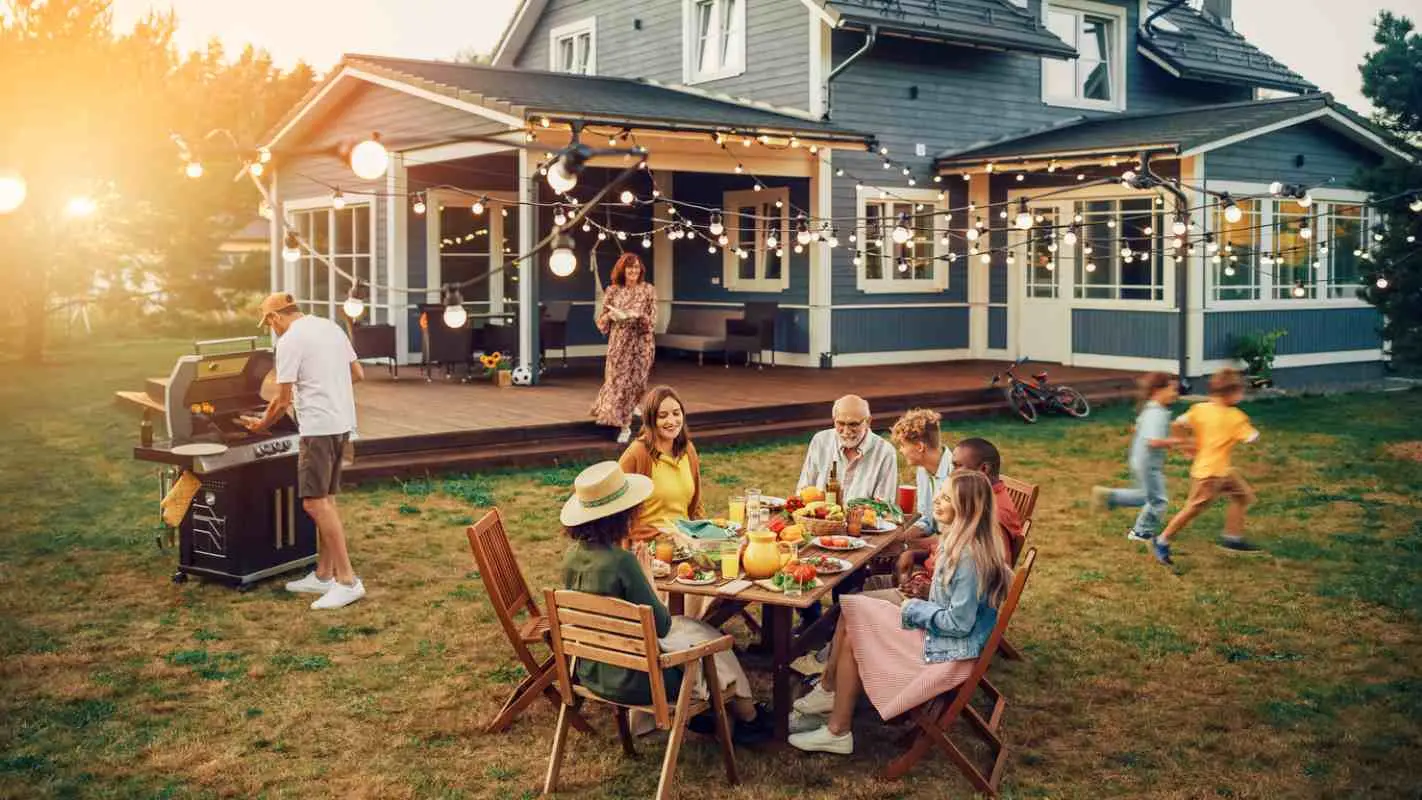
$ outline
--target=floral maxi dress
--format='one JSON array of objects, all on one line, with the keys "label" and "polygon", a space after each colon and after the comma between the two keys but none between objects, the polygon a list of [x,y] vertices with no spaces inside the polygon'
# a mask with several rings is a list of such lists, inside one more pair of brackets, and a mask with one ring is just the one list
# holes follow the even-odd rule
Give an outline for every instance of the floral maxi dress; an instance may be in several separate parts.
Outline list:
[{"label": "floral maxi dress", "polygon": [[[632,286],[610,286],[605,294],[602,312],[595,321],[599,331],[609,336],[604,382],[590,411],[597,423],[621,428],[629,425],[633,411],[645,392],[655,353],[654,330],[657,308],[654,286],[644,281]],[[610,312],[613,308],[639,314],[637,318],[619,321],[613,319]]]}]

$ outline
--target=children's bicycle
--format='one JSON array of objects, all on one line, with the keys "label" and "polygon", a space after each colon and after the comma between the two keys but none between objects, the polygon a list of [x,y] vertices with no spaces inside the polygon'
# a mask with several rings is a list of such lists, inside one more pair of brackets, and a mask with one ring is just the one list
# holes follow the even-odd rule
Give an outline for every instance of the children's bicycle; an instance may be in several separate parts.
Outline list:
[{"label": "children's bicycle", "polygon": [[1023,358],[1016,361],[1002,373],[993,375],[990,385],[997,386],[1005,379],[1008,385],[1003,389],[1005,398],[1010,408],[1027,423],[1035,423],[1038,418],[1038,409],[1045,411],[1059,411],[1073,417],[1084,418],[1090,414],[1090,404],[1082,394],[1070,386],[1048,383],[1046,370],[1035,373],[1032,383],[1015,375],[1015,369],[1027,361]]}]

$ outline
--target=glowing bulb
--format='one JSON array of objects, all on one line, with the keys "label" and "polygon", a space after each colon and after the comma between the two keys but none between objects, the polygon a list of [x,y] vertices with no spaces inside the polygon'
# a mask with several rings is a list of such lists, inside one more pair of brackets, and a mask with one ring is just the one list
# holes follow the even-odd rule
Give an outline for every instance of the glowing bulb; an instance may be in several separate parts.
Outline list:
[{"label": "glowing bulb", "polygon": [[906,273],[909,268],[909,263],[907,259],[900,258],[897,264],[897,271],[901,273]]},{"label": "glowing bulb", "polygon": [[353,296],[346,298],[343,304],[343,310],[348,318],[354,320],[360,318],[365,309],[365,303],[363,299]]},{"label": "glowing bulb", "polygon": [[1416,212],[1422,212],[1422,195],[1420,195],[1415,197],[1410,201],[1408,206],[1411,211]]},{"label": "glowing bulb", "polygon": [[909,241],[912,237],[912,232],[901,223],[895,225],[891,233],[892,240],[897,244],[903,244]]},{"label": "glowing bulb", "polygon": [[1233,277],[1236,273],[1236,269],[1232,266],[1226,266],[1224,269],[1224,274],[1228,277]]},{"label": "glowing bulb", "polygon": [[1305,192],[1301,197],[1297,198],[1296,202],[1300,207],[1305,208],[1311,207],[1313,200],[1309,193]]},{"label": "glowing bulb", "polygon": [[1069,246],[1073,246],[1078,242],[1078,237],[1075,231],[1070,229],[1064,234],[1063,239],[1064,243]]},{"label": "glowing bulb", "polygon": [[302,254],[300,249],[298,240],[294,234],[288,233],[285,238],[282,253],[283,262],[290,264],[300,260]]},{"label": "glowing bulb", "polygon": [[557,207],[553,216],[553,220],[556,226],[561,227],[567,223],[568,218],[566,213],[563,208],[560,206]]},{"label": "glowing bulb", "polygon": [[1380,290],[1388,288],[1389,282],[1387,278],[1383,276],[1380,276],[1376,279],[1375,284],[1376,288],[1380,289]]},{"label": "glowing bulb", "polygon": [[767,235],[766,242],[767,248],[772,249],[778,248],[779,244],[778,237],[774,234]]},{"label": "glowing bulb", "polygon": [[578,177],[575,171],[569,167],[566,158],[561,158],[549,168],[546,178],[549,185],[557,194],[565,194],[573,190],[577,186]]},{"label": "glowing bulb", "polygon": [[969,228],[965,233],[965,237],[970,243],[978,240],[980,236],[980,233],[977,228]]},{"label": "glowing bulb", "polygon": [[1270,184],[1268,190],[1271,195],[1279,195],[1283,190],[1283,183],[1276,181]]},{"label": "glowing bulb", "polygon": [[642,249],[650,249],[652,245],[652,240],[648,237],[644,237],[641,241]]},{"label": "glowing bulb", "polygon": [[1295,285],[1292,291],[1292,295],[1296,298],[1301,298],[1305,296],[1307,292],[1302,283],[1300,282]]},{"label": "glowing bulb", "polygon": [[79,196],[71,199],[67,204],[65,208],[66,214],[73,217],[88,217],[95,213],[97,209],[97,204],[93,199],[86,196]]},{"label": "glowing bulb", "polygon": [[344,208],[346,204],[345,198],[341,192],[338,190],[333,193],[330,201],[333,208],[338,210]]},{"label": "glowing bulb", "polygon": [[202,177],[204,173],[204,169],[201,163],[197,161],[189,161],[185,168],[185,172],[186,176],[193,179],[197,179]]},{"label": "glowing bulb", "polygon": [[485,204],[481,199],[474,202],[471,207],[471,213],[476,216],[482,215],[485,211]]},{"label": "glowing bulb", "polygon": [[350,160],[351,168],[357,176],[365,180],[375,180],[385,175],[389,165],[389,154],[385,147],[379,142],[378,137],[374,137],[361,142],[354,147],[350,154]]},{"label": "glowing bulb", "polygon": [[577,266],[577,259],[571,238],[564,235],[559,237],[555,242],[554,247],[549,259],[549,267],[554,275],[560,277],[567,277],[573,274]]},{"label": "glowing bulb", "polygon": [[1133,258],[1134,254],[1130,247],[1128,245],[1123,247],[1121,253],[1122,258],[1128,261]]},{"label": "glowing bulb", "polygon": [[1028,211],[1024,210],[1018,213],[1014,221],[1017,228],[1023,230],[1029,229],[1033,226],[1034,222],[1033,216]]},{"label": "glowing bulb", "polygon": [[1094,273],[1096,270],[1096,264],[1093,262],[1087,262],[1085,269],[1086,273]]},{"label": "glowing bulb", "polygon": [[1177,218],[1172,224],[1171,230],[1174,235],[1181,236],[1187,232],[1187,226],[1183,219]]},{"label": "glowing bulb", "polygon": [[27,195],[27,185],[24,179],[16,173],[10,172],[0,172],[0,214],[10,213],[16,210],[24,201]]},{"label": "glowing bulb", "polygon": [[991,261],[991,253],[988,251],[982,251],[979,255],[979,260],[981,264],[986,265],[990,265]]},{"label": "glowing bulb", "polygon": [[729,245],[729,237],[723,234],[717,237],[717,244],[723,247]]},{"label": "glowing bulb", "polygon": [[253,177],[261,177],[264,173],[264,165],[258,162],[259,163],[249,163],[248,168],[249,174]]},{"label": "glowing bulb", "polygon": [[1223,212],[1225,220],[1230,223],[1236,223],[1240,222],[1243,216],[1242,208],[1232,203],[1225,207]]},{"label": "glowing bulb", "polygon": [[797,244],[803,246],[809,244],[814,238],[812,234],[807,229],[803,229],[796,233],[796,240]]},{"label": "glowing bulb", "polygon": [[1306,240],[1310,240],[1312,236],[1312,231],[1311,226],[1305,224],[1300,227],[1299,234],[1300,238]]},{"label": "glowing bulb", "polygon": [[712,215],[708,229],[711,235],[715,236],[719,236],[724,232],[725,228],[721,217],[718,215]]},{"label": "glowing bulb", "polygon": [[635,194],[629,189],[624,189],[620,194],[620,198],[619,198],[624,205],[629,205],[633,203],[636,198]]},{"label": "glowing bulb", "polygon": [[462,328],[467,321],[468,317],[467,311],[461,303],[456,302],[446,306],[443,312],[443,321],[446,326],[450,328]]}]

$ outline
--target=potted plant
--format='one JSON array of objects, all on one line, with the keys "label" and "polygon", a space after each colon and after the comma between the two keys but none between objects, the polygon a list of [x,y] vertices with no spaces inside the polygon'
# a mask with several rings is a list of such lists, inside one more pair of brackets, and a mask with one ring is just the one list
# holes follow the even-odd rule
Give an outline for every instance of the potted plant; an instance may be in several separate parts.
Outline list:
[{"label": "potted plant", "polygon": [[500,351],[480,356],[480,362],[484,369],[484,376],[491,379],[497,386],[502,388],[512,386],[512,372],[513,366],[512,359],[505,359]]},{"label": "potted plant", "polygon": [[1233,340],[1233,357],[1245,363],[1245,377],[1251,387],[1260,388],[1272,386],[1272,369],[1277,353],[1277,341],[1288,333],[1284,329],[1266,332],[1261,331],[1235,336]]}]

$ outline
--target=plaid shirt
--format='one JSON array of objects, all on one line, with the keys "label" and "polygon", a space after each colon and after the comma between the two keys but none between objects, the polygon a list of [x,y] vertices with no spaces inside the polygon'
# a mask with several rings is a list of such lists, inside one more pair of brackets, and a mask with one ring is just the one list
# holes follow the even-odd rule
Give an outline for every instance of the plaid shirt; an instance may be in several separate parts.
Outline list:
[{"label": "plaid shirt", "polygon": [[859,447],[860,456],[851,463],[841,447],[835,430],[829,429],[816,433],[809,446],[796,490],[812,485],[823,489],[827,481],[831,463],[838,464],[837,473],[844,495],[840,503],[851,499],[871,498],[894,503],[898,482],[896,449],[889,442],[871,431],[867,432]]}]

